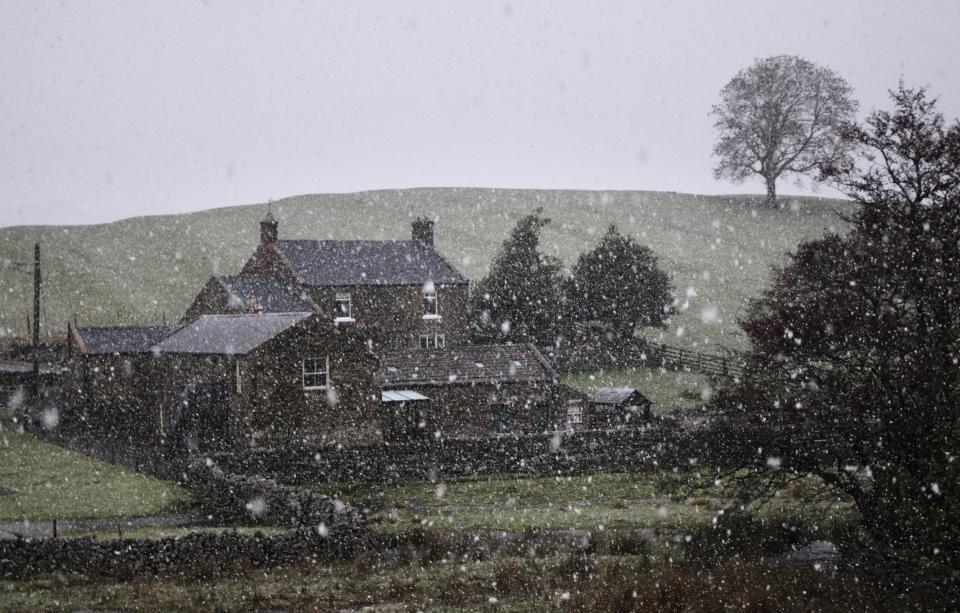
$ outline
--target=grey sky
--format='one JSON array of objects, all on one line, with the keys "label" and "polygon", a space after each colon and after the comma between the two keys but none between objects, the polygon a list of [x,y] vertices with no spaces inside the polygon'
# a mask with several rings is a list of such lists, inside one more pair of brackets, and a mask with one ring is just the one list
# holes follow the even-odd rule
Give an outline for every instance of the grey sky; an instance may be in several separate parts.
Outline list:
[{"label": "grey sky", "polygon": [[[902,76],[909,85],[928,85],[949,117],[960,116],[959,2],[771,2],[562,2],[558,1],[436,2],[28,2],[0,0],[0,225],[103,222],[133,215],[181,212],[307,193],[422,186],[466,186],[669,190],[707,193],[762,192],[759,181],[738,186],[712,179],[710,151],[714,135],[708,112],[725,82],[758,57],[787,52],[830,66],[851,83],[864,111],[889,105],[885,94]],[[802,191],[784,183],[781,192]]]}]

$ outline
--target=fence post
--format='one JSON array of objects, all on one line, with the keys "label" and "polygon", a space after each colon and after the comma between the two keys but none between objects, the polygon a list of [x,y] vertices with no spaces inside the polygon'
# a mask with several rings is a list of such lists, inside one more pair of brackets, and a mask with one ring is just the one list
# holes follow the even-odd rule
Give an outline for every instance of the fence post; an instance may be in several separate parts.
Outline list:
[{"label": "fence post", "polygon": [[52,521],[53,538],[56,539],[58,535],[58,529],[57,520],[55,517]]}]

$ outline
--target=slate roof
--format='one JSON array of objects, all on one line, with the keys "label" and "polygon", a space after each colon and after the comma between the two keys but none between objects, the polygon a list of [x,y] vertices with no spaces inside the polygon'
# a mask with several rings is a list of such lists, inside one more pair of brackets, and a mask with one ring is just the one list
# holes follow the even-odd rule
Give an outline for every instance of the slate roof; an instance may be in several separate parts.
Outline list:
[{"label": "slate roof", "polygon": [[[638,393],[636,389],[632,388],[616,387],[605,387],[597,390],[589,397],[588,402],[592,404],[619,404],[628,400],[634,393]],[[646,399],[642,394],[638,394],[643,398]]]},{"label": "slate roof", "polygon": [[299,282],[311,286],[374,285],[419,285],[431,281],[437,284],[460,284],[468,282],[458,271],[433,249],[417,241],[340,241],[278,240],[272,245]]},{"label": "slate roof", "polygon": [[387,386],[412,385],[443,385],[481,383],[552,382],[557,376],[552,367],[532,345],[476,345],[439,349],[418,349],[387,352],[381,356],[381,374]]},{"label": "slate roof", "polygon": [[178,328],[169,326],[113,326],[109,327],[78,327],[77,332],[82,343],[82,351],[87,354],[117,354],[140,353],[148,352],[154,344]]},{"label": "slate roof", "polygon": [[297,312],[295,313],[274,313],[211,315],[203,315],[195,320],[184,325],[174,333],[156,344],[154,350],[163,353],[215,354],[231,355],[245,354],[310,316],[313,312]]},{"label": "slate roof", "polygon": [[249,308],[252,299],[256,299],[257,309],[263,312],[285,313],[296,312],[303,312],[314,310],[303,289],[295,287],[288,281],[279,276],[252,274],[249,275],[221,276],[213,277],[233,299],[245,308]]}]

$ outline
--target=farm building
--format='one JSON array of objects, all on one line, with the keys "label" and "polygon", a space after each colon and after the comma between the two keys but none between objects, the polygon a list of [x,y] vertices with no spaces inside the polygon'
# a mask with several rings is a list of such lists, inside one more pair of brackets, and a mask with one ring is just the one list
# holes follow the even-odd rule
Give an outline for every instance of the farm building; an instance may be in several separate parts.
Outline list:
[{"label": "farm building", "polygon": [[103,328],[77,328],[68,384],[71,410],[63,425],[70,433],[103,433],[106,442],[207,451],[277,446],[292,439],[319,439],[363,442],[436,435],[451,438],[554,430],[565,426],[565,402],[576,393],[558,384],[556,373],[535,348],[525,345],[481,346],[389,352],[377,357],[357,330],[311,313],[204,315],[185,325],[171,329],[123,327],[109,333]]},{"label": "farm building", "polygon": [[70,427],[102,432],[121,442],[140,442],[151,445],[202,450],[234,449],[269,444],[278,440],[335,433],[340,439],[375,436],[379,391],[376,379],[378,361],[355,330],[308,312],[200,316],[190,323],[171,329],[125,327],[107,335],[104,329],[77,328],[69,389],[73,397]]},{"label": "farm building", "polygon": [[412,350],[388,352],[381,356],[383,389],[415,393],[422,399],[418,409],[425,413],[419,424],[430,434],[438,433],[450,437],[550,431],[564,427],[566,416],[564,408],[567,398],[577,394],[558,383],[557,372],[533,345],[476,345],[436,350]]},{"label": "farm building", "polygon": [[380,348],[433,348],[463,344],[466,340],[468,309],[468,280],[433,248],[433,221],[421,218],[412,222],[412,240],[396,241],[279,240],[278,223],[269,212],[261,223],[260,244],[237,276],[212,278],[187,310],[184,321],[206,314],[311,310],[335,319],[339,323],[355,325]]},{"label": "farm building", "polygon": [[588,399],[588,413],[589,427],[595,429],[622,427],[639,423],[650,417],[651,401],[637,390],[632,388],[604,387],[595,391]]},{"label": "farm building", "polygon": [[71,334],[68,390],[69,426],[79,432],[98,433],[117,443],[202,451],[276,446],[293,439],[364,441],[421,436],[466,437],[512,432],[542,432],[566,426],[566,399],[578,394],[559,384],[556,373],[536,348],[526,345],[467,345],[468,281],[433,249],[432,221],[414,220],[411,241],[330,241],[278,240],[276,219],[269,215],[261,224],[261,243],[239,275],[213,277],[200,291],[178,326],[77,327]]}]

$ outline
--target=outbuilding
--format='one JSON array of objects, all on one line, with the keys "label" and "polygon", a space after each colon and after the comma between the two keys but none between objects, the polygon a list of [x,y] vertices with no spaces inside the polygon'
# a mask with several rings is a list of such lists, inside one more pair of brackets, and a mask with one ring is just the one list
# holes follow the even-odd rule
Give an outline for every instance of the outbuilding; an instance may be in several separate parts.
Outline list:
[{"label": "outbuilding", "polygon": [[24,405],[29,398],[35,383],[39,385],[38,390],[43,401],[55,401],[59,398],[62,369],[58,365],[50,363],[43,363],[39,365],[39,380],[35,380],[34,368],[32,362],[0,360],[0,408],[17,409]]},{"label": "outbuilding", "polygon": [[403,350],[385,353],[381,357],[381,376],[385,393],[398,390],[408,390],[416,393],[423,399],[420,404],[406,406],[408,423],[416,419],[431,435],[455,438],[520,433],[541,433],[565,428],[566,419],[565,408],[567,400],[578,393],[559,383],[557,373],[539,351],[530,344],[511,345],[474,345],[449,348]]},{"label": "outbuilding", "polygon": [[595,391],[588,399],[589,411],[589,428],[594,429],[613,428],[639,425],[644,420],[649,418],[652,404],[650,400],[637,390],[633,388],[621,387],[604,387]]}]

